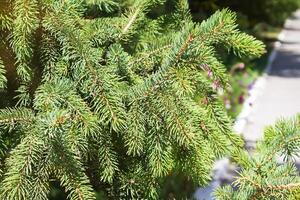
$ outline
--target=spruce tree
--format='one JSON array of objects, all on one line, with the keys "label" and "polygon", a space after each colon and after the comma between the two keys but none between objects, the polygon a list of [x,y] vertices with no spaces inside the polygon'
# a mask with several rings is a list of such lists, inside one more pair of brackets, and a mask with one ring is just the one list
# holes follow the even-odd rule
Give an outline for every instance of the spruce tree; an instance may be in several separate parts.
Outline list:
[{"label": "spruce tree", "polygon": [[[222,156],[230,154],[242,146],[242,140],[233,133],[231,126],[232,122],[218,98],[218,91],[226,89],[228,85],[226,69],[218,58],[217,49],[225,48],[239,56],[255,57],[264,53],[264,45],[253,37],[239,31],[237,27],[235,14],[226,9],[217,12],[208,19],[200,23],[193,22],[189,12],[188,3],[184,0],[174,1],[174,12],[163,12],[156,17],[152,11],[167,4],[164,0],[13,0],[6,0],[0,8],[1,47],[11,55],[11,60],[2,55],[0,65],[0,86],[4,97],[12,93],[15,99],[0,110],[1,156],[1,172],[0,199],[47,199],[53,180],[59,181],[70,199],[94,199],[97,191],[103,191],[109,199],[158,199],[163,179],[173,172],[179,172],[184,174],[197,184],[204,185],[209,181],[211,168],[214,161]],[[17,81],[7,75],[12,71],[16,74]]]},{"label": "spruce tree", "polygon": [[215,192],[217,199],[224,200],[237,200],[260,199],[268,200],[299,199],[300,189],[300,181],[299,172],[296,166],[296,161],[299,165],[300,135],[300,116],[297,118],[279,120],[274,126],[270,126],[265,129],[264,140],[259,143],[256,151],[251,155],[245,151],[238,151],[235,153],[233,158],[240,167],[242,168],[239,173],[239,177],[234,181],[235,191],[230,185],[219,189]]}]

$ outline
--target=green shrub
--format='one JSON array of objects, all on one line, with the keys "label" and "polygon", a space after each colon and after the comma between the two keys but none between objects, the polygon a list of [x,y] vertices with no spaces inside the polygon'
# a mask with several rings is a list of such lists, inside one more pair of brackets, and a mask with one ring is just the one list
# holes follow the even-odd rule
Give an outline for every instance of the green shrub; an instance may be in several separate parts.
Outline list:
[{"label": "green shrub", "polygon": [[[164,4],[164,0],[138,0],[118,1],[108,0],[58,1],[16,0],[1,8],[1,38],[4,42],[3,51],[11,52],[13,64],[2,56],[0,84],[5,91],[10,92],[11,87],[5,88],[7,83],[17,79],[17,90],[13,92],[17,104],[0,109],[1,157],[1,170],[0,199],[12,200],[19,199],[46,199],[64,190],[69,199],[95,199],[96,195],[113,199],[158,199],[166,176],[180,172],[198,185],[204,185],[209,181],[211,168],[214,160],[230,153],[242,145],[242,141],[233,133],[230,120],[217,96],[217,89],[228,87],[228,77],[225,69],[216,52],[216,46],[232,50],[237,56],[260,56],[264,51],[264,45],[251,36],[237,30],[235,14],[227,9],[217,12],[201,24],[192,22],[186,1],[179,0],[173,13],[156,16],[151,10]],[[16,77],[7,79],[7,73],[14,70]],[[60,188],[50,189],[60,183]]]},{"label": "green shrub", "polygon": [[[253,16],[258,16],[260,20],[265,21],[273,25],[282,25],[287,18],[291,16],[291,15],[300,5],[300,1],[298,0],[283,0],[285,1],[279,0],[264,0],[266,1],[261,1],[253,2],[253,4],[256,4],[255,11],[255,13],[253,10]],[[248,15],[251,15],[251,11],[249,12],[250,14]],[[261,6],[258,5],[261,4]]]}]

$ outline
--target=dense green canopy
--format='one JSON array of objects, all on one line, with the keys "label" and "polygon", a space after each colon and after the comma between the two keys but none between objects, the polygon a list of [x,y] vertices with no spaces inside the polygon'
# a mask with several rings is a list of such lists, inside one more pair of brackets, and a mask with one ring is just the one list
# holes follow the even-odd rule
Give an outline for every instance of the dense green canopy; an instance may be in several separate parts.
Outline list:
[{"label": "dense green canopy", "polygon": [[13,95],[17,102],[0,110],[1,162],[1,176],[0,195],[1,199],[47,199],[50,188],[49,183],[58,180],[70,199],[94,199],[96,191],[102,191],[110,199],[157,199],[161,188],[161,183],[165,177],[175,171],[181,172],[200,185],[207,183],[214,160],[230,153],[242,145],[241,139],[232,132],[230,120],[217,97],[217,93],[228,86],[226,71],[216,52],[216,47],[225,48],[239,56],[259,57],[264,51],[263,43],[237,29],[235,14],[227,9],[219,11],[201,23],[192,22],[187,2],[183,0],[178,0],[173,13],[163,13],[158,16],[151,15],[152,11],[166,2],[162,0],[133,0],[124,1],[102,0],[17,0],[5,2],[7,6],[1,7],[0,20],[1,40],[3,48],[10,53],[14,62],[12,67],[4,56],[0,60],[0,86],[5,92],[10,92],[11,88],[6,89],[6,83],[15,81],[5,77],[13,70],[17,75],[17,89]]}]

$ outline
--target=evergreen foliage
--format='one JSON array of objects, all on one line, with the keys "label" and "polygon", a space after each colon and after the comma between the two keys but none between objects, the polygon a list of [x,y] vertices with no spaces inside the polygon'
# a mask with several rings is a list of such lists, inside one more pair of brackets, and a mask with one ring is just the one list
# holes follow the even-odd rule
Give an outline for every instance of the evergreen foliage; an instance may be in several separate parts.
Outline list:
[{"label": "evergreen foliage", "polygon": [[0,89],[4,89],[5,88],[7,83],[7,79],[5,75],[5,71],[4,67],[3,62],[4,61],[0,60]]},{"label": "evergreen foliage", "polygon": [[[1,174],[0,199],[47,199],[50,189],[50,183],[54,180],[59,181],[70,199],[95,199],[95,191],[102,191],[110,199],[158,199],[162,180],[174,171],[183,173],[196,183],[202,186],[209,181],[211,168],[214,160],[235,151],[242,146],[242,140],[231,130],[231,121],[217,96],[218,91],[228,87],[226,71],[216,52],[216,46],[225,48],[239,56],[257,57],[264,52],[264,45],[251,36],[240,32],[237,28],[235,14],[226,9],[217,12],[201,24],[192,22],[187,2],[183,0],[176,1],[176,11],[153,18],[148,14],[157,6],[166,4],[163,0],[136,0],[132,1],[94,0],[73,1],[69,0],[17,0],[5,2],[8,6],[1,8],[0,29],[9,34],[1,39],[14,54],[14,69],[17,75],[18,85],[15,97],[18,103],[12,107],[3,108],[0,112],[1,154]],[[5,84],[11,80],[5,78],[7,67],[0,62],[0,87],[5,89]]]},{"label": "evergreen foliage", "polygon": [[234,190],[229,186],[218,189],[216,192],[217,199],[224,200],[237,200],[260,199],[272,200],[279,199],[299,199],[300,180],[299,173],[296,167],[296,158],[299,157],[300,137],[300,117],[287,120],[279,120],[274,127],[270,126],[265,129],[264,140],[260,142],[256,152],[252,155],[245,151],[236,152],[234,159],[242,168],[234,184],[238,190]]}]

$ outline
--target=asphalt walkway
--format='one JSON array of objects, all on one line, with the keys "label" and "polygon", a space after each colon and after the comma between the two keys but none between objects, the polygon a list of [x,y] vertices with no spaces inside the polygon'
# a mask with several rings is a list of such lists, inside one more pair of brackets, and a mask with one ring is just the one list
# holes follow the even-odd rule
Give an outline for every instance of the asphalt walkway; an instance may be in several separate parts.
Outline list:
[{"label": "asphalt walkway", "polygon": [[281,44],[277,49],[276,56],[272,63],[265,79],[265,85],[261,95],[257,97],[257,98],[253,105],[253,110],[249,115],[245,127],[243,131],[243,135],[246,141],[255,143],[257,140],[262,139],[264,127],[268,125],[272,125],[278,119],[284,117],[291,117],[300,113],[300,9],[292,17],[288,19],[282,32]]}]

